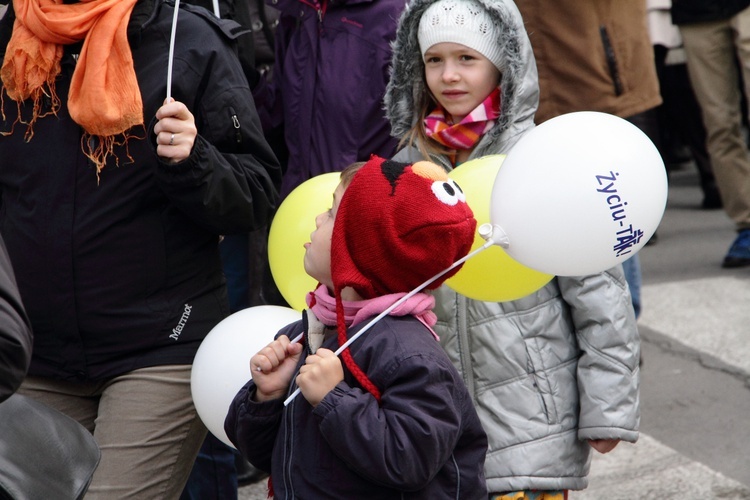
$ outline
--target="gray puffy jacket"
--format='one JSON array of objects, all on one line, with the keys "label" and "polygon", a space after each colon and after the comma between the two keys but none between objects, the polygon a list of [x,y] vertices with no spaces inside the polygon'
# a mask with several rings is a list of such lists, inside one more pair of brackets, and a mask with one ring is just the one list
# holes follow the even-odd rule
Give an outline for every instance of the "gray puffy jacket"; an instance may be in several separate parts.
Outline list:
[{"label": "gray puffy jacket", "polygon": [[[585,489],[591,454],[587,439],[620,439],[634,443],[638,437],[639,413],[639,372],[640,342],[631,300],[621,266],[599,274],[581,277],[557,277],[536,293],[513,302],[489,303],[469,299],[444,286],[435,291],[441,343],[466,381],[488,437],[490,447],[484,468],[489,492],[501,492],[528,489]],[[473,151],[472,158],[507,152],[533,124],[539,94],[536,68],[531,47],[515,4],[509,0],[479,0],[500,23],[498,42],[506,55],[502,83],[502,115]],[[413,0],[403,15],[394,48],[392,77],[386,96],[386,110],[395,136],[402,137],[416,120],[415,108],[426,90],[416,32],[421,14],[434,0]],[[414,147],[406,147],[394,157],[402,161],[414,161],[422,157]],[[450,170],[450,162],[444,157],[431,158]]]}]

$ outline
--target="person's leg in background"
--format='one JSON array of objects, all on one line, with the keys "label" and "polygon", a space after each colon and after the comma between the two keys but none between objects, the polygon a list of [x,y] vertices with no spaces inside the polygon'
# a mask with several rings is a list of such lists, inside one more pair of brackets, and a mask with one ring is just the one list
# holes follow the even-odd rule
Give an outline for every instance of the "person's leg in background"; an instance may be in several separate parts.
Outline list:
[{"label": "person's leg in background", "polygon": [[655,67],[659,83],[660,92],[663,102],[656,109],[660,145],[659,150],[668,172],[673,168],[692,159],[689,151],[682,136],[676,129],[678,124],[673,121],[673,115],[669,112],[673,110],[668,106],[668,99],[674,95],[674,81],[672,77],[672,72],[668,71],[667,56],[674,51],[663,45],[653,45]]},{"label": "person's leg in background", "polygon": [[[642,309],[641,294],[642,274],[638,252],[622,263],[626,279],[630,289],[633,306],[635,313],[637,319]],[[648,136],[657,148],[661,146],[657,108],[653,108],[646,111],[627,118],[628,121],[638,127],[644,134]],[[657,236],[655,232],[647,244],[656,242]]]},{"label": "person's leg in background", "polygon": [[707,132],[707,147],[725,211],[735,224],[738,234],[722,263],[722,267],[738,267],[750,265],[750,159],[742,128],[741,92],[735,57],[739,57],[745,79],[750,84],[750,7],[729,20],[679,26],[687,56],[687,66],[692,86],[702,111],[703,119]]},{"label": "person's leg in background", "polygon": [[[94,435],[102,449],[102,459],[86,496],[87,500],[121,498],[148,498],[177,499],[189,478],[191,467],[207,432],[195,409],[190,389],[191,366],[187,365],[145,367],[116,378],[106,387],[101,397]],[[155,475],[151,471],[158,471],[153,481],[144,482],[141,478]],[[105,487],[98,487],[103,477]],[[140,443],[135,448],[131,443]],[[108,460],[103,459],[107,452]]]},{"label": "person's leg in background", "polygon": [[703,198],[701,205],[704,209],[722,209],[721,199],[706,146],[706,132],[701,114],[701,110],[691,86],[686,66],[683,48],[671,49],[657,44],[654,48],[657,73],[659,80],[663,104],[657,108],[661,141],[662,157],[668,162],[670,145],[676,142],[687,147],[698,171]]},{"label": "person's leg in background", "polygon": [[178,498],[188,478],[193,463],[206,433],[206,429],[196,413],[190,390],[190,365],[167,365],[140,369],[100,382],[73,383],[37,377],[27,377],[19,391],[74,418],[91,430],[101,450],[101,459],[86,495],[87,500],[122,498],[149,498],[171,500]]},{"label": "person's leg in background", "polygon": [[103,385],[107,382],[74,382],[62,381],[43,377],[27,376],[17,392],[53,408],[77,421],[90,432],[94,433],[100,395]]},{"label": "person's leg in background", "polygon": [[210,499],[223,500],[236,500],[238,496],[238,478],[235,459],[236,451],[221,441],[209,432],[201,447],[192,469],[189,479],[181,495],[179,500],[206,500]]},{"label": "person's leg in background", "polygon": [[640,262],[638,254],[637,253],[623,262],[622,265],[626,280],[630,289],[631,297],[636,319],[640,316],[641,310],[641,290],[642,278]]}]

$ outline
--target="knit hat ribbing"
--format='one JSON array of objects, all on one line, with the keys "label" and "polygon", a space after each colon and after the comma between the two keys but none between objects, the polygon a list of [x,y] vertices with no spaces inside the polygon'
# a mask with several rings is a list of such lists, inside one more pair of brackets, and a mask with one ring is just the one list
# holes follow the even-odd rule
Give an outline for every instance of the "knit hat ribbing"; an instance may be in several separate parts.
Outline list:
[{"label": "knit hat ribbing", "polygon": [[429,48],[438,43],[447,42],[462,44],[480,53],[493,63],[499,70],[503,71],[503,62],[501,50],[497,40],[497,29],[493,20],[482,5],[473,0],[439,0],[425,10],[420,20],[418,31],[418,39],[422,57]]}]

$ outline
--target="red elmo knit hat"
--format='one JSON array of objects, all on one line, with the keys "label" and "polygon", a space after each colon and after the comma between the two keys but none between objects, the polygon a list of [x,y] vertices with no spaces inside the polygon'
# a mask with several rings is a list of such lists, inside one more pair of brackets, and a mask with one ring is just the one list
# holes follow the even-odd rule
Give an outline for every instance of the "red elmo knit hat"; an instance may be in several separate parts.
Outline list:
[{"label": "red elmo knit hat", "polygon": [[[408,165],[373,156],[354,176],[340,202],[332,234],[331,259],[332,277],[336,295],[346,286],[351,286],[365,299],[388,294],[411,291],[467,254],[473,242],[476,222],[461,190],[440,166],[425,160]],[[459,266],[435,281],[428,288],[436,288],[459,270]]]},{"label": "red elmo knit hat", "polygon": [[[340,290],[350,285],[365,300],[388,294],[410,292],[466,255],[473,244],[476,222],[461,190],[439,165],[425,161],[409,164],[399,163],[374,156],[355,173],[340,202],[333,228],[331,247],[331,270],[336,300],[338,341],[341,346],[347,341],[347,332]],[[354,361],[348,348],[340,353],[344,363],[364,388],[380,402],[380,392]],[[433,281],[427,288],[434,289],[459,270],[460,265]]]}]

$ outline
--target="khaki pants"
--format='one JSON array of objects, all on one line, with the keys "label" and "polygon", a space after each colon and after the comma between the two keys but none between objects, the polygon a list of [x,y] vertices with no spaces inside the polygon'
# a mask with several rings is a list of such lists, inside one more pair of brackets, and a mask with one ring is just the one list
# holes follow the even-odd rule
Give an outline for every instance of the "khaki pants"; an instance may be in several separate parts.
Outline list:
[{"label": "khaki pants", "polygon": [[23,383],[19,392],[44,403],[72,417],[92,432],[101,449],[101,460],[85,498],[89,499],[148,499],[161,500],[178,499],[189,476],[196,456],[206,433],[206,428],[198,417],[192,401],[190,389],[190,365],[173,365],[140,369],[106,381],[77,383],[30,376]]},{"label": "khaki pants", "polygon": [[744,94],[750,99],[750,7],[727,20],[693,24],[680,26],[687,58],[687,66],[691,82],[702,112],[707,135],[707,147],[725,211],[739,229],[750,229],[750,159],[742,128],[740,83],[735,58],[739,60],[745,87]]}]

